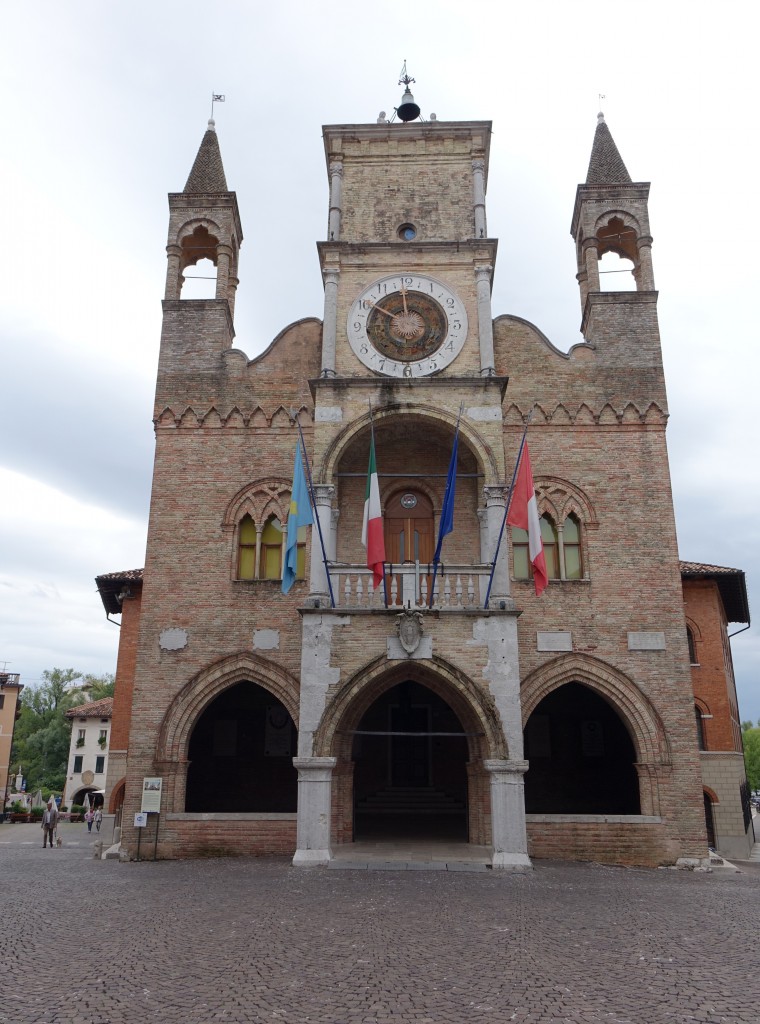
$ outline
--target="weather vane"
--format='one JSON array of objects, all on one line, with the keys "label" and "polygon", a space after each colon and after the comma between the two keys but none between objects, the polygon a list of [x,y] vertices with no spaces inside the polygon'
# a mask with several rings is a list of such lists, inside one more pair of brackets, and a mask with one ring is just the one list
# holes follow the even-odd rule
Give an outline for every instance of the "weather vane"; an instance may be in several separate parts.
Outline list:
[{"label": "weather vane", "polygon": [[221,103],[225,102],[225,94],[220,94],[212,93],[211,110],[211,118],[213,121],[214,113],[214,103]]}]

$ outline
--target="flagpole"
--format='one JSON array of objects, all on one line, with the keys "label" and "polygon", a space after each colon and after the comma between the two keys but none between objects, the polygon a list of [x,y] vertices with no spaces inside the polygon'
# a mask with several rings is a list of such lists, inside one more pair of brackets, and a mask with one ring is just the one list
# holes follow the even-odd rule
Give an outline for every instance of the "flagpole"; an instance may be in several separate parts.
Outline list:
[{"label": "flagpole", "polygon": [[[368,401],[371,435],[371,442],[372,450],[375,450],[374,427],[371,402],[371,397]],[[388,606],[388,601],[387,582],[386,577],[385,560],[383,560],[383,581],[384,603],[386,610]]]},{"label": "flagpole", "polygon": [[[438,550],[443,539],[439,536],[439,541],[436,547],[436,553],[434,557],[434,571],[428,607],[432,609],[434,597],[438,568],[440,561]],[[455,438],[453,451],[457,451],[457,442],[461,418],[463,411],[464,403],[461,401],[455,431]],[[447,478],[447,488],[444,497],[444,504],[448,491],[449,480]],[[456,477],[456,464],[453,465],[454,482]],[[439,532],[443,524],[439,522]]]},{"label": "flagpole", "polygon": [[304,438],[300,422],[296,412],[295,419],[298,429],[301,442],[301,448],[306,467],[308,484],[312,506],[314,513],[322,552],[328,587],[331,603],[331,607],[335,608],[335,603],[325,546],[319,514],[314,495],[312,475]]},{"label": "flagpole", "polygon": [[504,512],[497,541],[496,549],[492,563],[487,591],[484,603],[484,609],[488,608],[495,570],[497,560],[511,502],[516,479],[519,467],[526,441],[527,434],[527,430],[532,418],[533,411],[532,409],[526,422],[519,448],[511,482],[508,492]]}]

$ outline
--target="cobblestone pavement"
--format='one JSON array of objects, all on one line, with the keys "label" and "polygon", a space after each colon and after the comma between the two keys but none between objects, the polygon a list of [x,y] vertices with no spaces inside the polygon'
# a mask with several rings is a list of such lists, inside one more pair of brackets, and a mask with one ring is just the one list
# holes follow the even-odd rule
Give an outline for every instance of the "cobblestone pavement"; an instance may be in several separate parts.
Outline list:
[{"label": "cobblestone pavement", "polygon": [[0,825],[0,1023],[5,1024],[243,1024],[266,1021],[287,1024],[495,1024],[514,1020],[518,1024],[664,1024],[757,1022],[760,1003],[757,938],[760,915],[760,873],[724,871],[709,874],[539,862],[529,874],[294,870],[285,859],[240,859],[128,864],[90,859],[90,839],[79,826],[69,826],[63,849],[43,850],[36,826]]}]

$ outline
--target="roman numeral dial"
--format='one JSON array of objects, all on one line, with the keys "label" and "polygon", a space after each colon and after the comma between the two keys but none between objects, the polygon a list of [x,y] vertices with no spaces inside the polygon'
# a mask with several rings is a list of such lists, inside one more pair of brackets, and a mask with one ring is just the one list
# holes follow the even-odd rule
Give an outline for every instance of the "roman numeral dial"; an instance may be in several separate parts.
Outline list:
[{"label": "roman numeral dial", "polygon": [[354,302],[348,315],[347,332],[352,350],[368,368],[386,376],[409,377],[422,376],[437,372],[450,364],[461,350],[467,335],[467,316],[461,300],[444,284],[427,276],[406,274],[383,278],[364,291]]}]

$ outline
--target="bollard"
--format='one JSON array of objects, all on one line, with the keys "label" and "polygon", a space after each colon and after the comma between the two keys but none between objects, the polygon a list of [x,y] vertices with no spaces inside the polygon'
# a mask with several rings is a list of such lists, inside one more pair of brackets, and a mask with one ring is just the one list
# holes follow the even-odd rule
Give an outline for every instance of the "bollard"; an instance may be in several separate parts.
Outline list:
[{"label": "bollard", "polygon": [[94,859],[102,859],[103,845],[103,841],[99,840],[95,842],[93,847],[94,851],[93,855]]}]

